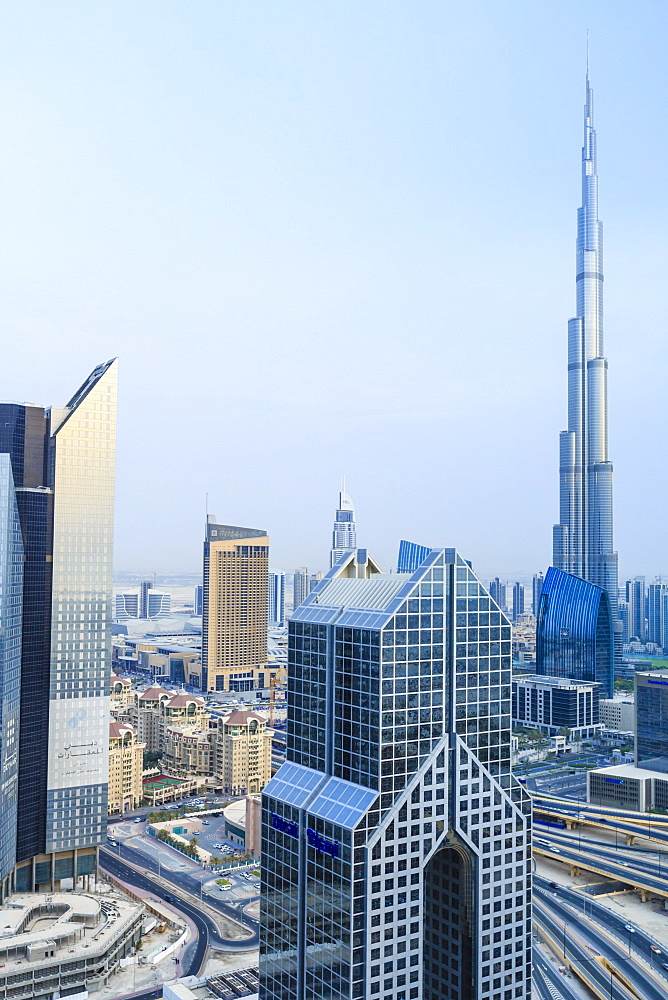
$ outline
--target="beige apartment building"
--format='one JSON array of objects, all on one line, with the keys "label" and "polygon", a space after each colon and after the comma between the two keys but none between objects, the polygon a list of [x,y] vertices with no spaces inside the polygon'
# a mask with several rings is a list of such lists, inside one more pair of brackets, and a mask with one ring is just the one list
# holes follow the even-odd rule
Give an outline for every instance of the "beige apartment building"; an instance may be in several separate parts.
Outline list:
[{"label": "beige apartment building", "polygon": [[142,798],[143,753],[146,745],[138,740],[134,728],[114,721],[109,724],[109,756],[108,809],[109,815],[123,813],[138,807]]},{"label": "beige apartment building", "polygon": [[215,741],[215,773],[225,792],[233,795],[259,794],[271,778],[271,757],[272,731],[267,728],[266,720],[258,714],[249,711],[237,710],[220,719],[218,723],[218,731]]},{"label": "beige apartment building", "polygon": [[110,704],[112,709],[121,709],[133,703],[134,703],[134,693],[132,687],[132,682],[129,678],[121,677],[112,673],[110,687]]},{"label": "beige apartment building", "polygon": [[268,598],[268,569],[269,539],[265,531],[217,524],[213,515],[208,515],[204,555],[201,689],[212,691],[245,691],[269,685],[267,665]]},{"label": "beige apartment building", "polygon": [[162,765],[165,772],[176,777],[208,777],[212,775],[214,756],[213,746],[215,734],[201,729],[198,723],[188,723],[181,725],[165,727],[164,734],[164,743]]},{"label": "beige apartment building", "polygon": [[197,723],[197,728],[208,729],[209,714],[203,699],[190,695],[176,694],[159,687],[152,687],[136,696],[134,707],[129,707],[127,713],[138,734],[139,739],[145,743],[147,751],[162,753],[165,745],[165,728]]}]

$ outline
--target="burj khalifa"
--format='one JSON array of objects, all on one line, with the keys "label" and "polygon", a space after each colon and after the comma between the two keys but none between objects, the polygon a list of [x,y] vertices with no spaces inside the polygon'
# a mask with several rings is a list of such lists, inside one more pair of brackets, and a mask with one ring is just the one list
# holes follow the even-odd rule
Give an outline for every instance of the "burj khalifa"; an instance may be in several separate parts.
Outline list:
[{"label": "burj khalifa", "polygon": [[582,206],[578,211],[576,251],[576,316],[568,323],[568,429],[560,434],[560,523],[553,527],[553,559],[555,567],[603,588],[609,595],[613,622],[617,617],[618,595],[617,553],[613,549],[613,468],[608,456],[607,411],[607,360],[604,355],[603,336],[603,289],[602,224],[598,217],[598,185],[593,96],[587,69],[584,117],[584,145],[582,151]]}]

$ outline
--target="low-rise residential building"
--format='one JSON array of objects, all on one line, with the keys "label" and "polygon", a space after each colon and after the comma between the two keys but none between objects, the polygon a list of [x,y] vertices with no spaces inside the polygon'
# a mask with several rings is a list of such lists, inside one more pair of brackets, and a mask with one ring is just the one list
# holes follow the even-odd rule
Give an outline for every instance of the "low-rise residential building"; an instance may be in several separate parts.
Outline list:
[{"label": "low-rise residential building", "polygon": [[544,675],[515,676],[512,680],[512,722],[514,726],[537,729],[550,736],[559,735],[560,730],[569,729],[571,739],[577,740],[595,736],[602,729],[599,719],[599,683]]},{"label": "low-rise residential building", "polygon": [[237,710],[218,720],[218,730],[215,741],[215,773],[225,792],[236,795],[259,794],[271,778],[272,731],[268,729],[266,719],[256,713],[249,711]]},{"label": "low-rise residential building", "polygon": [[132,726],[122,724],[113,720],[109,726],[109,763],[108,808],[109,815],[121,813],[137,808],[141,802],[143,794],[142,781],[144,744],[138,741],[135,731]]}]

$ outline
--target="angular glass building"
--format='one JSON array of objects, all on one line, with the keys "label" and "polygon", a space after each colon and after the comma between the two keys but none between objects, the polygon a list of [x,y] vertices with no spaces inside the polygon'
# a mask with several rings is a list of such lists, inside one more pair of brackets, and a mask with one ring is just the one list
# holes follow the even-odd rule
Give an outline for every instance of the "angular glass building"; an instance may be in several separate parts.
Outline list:
[{"label": "angular glass building", "polygon": [[18,817],[15,830],[16,864],[9,887],[21,891],[54,888],[60,880],[94,873],[97,845],[105,838],[107,807],[108,734],[117,365],[114,359],[96,368],[63,409],[11,403],[0,403],[0,456],[11,464],[24,551],[21,630],[21,663],[18,774]]},{"label": "angular glass building", "polygon": [[601,697],[612,697],[614,692],[614,637],[611,607],[607,591],[580,578],[550,567],[545,577],[539,601],[536,631],[536,674],[598,682],[601,686]]},{"label": "angular glass building", "polygon": [[521,787],[510,774],[511,624],[454,549],[434,549],[402,542],[398,574],[379,573],[364,549],[354,550],[341,559],[295,613],[289,623],[288,759],[263,792],[260,996],[265,1000],[380,998],[398,1000],[508,1000],[530,996],[531,956],[530,887],[531,855],[529,809]]}]

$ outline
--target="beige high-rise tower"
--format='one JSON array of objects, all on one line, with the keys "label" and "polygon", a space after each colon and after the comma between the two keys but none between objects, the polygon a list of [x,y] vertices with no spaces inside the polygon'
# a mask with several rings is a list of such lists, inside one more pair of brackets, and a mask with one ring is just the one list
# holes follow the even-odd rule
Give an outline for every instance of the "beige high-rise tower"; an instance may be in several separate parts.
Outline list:
[{"label": "beige high-rise tower", "polygon": [[264,686],[267,669],[268,594],[268,568],[269,538],[263,530],[216,524],[215,516],[208,514],[204,548],[202,651],[202,689],[212,691],[245,691]]}]

